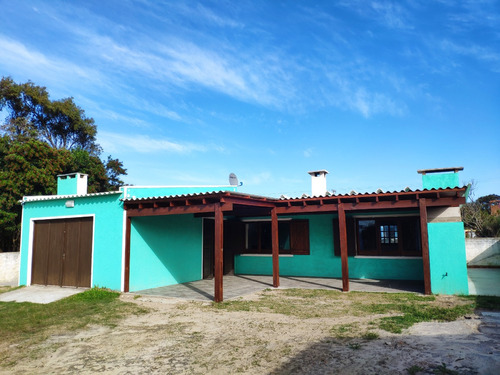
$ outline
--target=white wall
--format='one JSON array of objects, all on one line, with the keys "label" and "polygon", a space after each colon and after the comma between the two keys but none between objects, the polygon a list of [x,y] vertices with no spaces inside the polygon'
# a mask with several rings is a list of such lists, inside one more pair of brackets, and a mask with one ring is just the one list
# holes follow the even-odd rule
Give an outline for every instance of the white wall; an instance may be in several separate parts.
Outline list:
[{"label": "white wall", "polygon": [[19,266],[20,252],[7,252],[5,253],[0,253],[0,285],[6,286],[4,285],[16,286],[18,285],[19,271]]},{"label": "white wall", "polygon": [[489,266],[500,267],[500,238],[466,238],[466,257],[468,266]]}]

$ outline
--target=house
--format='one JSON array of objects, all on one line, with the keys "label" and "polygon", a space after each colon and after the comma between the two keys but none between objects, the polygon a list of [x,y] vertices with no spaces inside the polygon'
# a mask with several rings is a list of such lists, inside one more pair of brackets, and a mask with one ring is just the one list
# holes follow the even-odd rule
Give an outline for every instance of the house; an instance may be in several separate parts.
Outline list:
[{"label": "house", "polygon": [[41,284],[80,286],[103,286],[120,291],[134,291],[214,277],[215,301],[223,300],[223,275],[229,273],[273,276],[273,286],[279,286],[279,275],[342,278],[344,291],[348,291],[350,278],[421,280],[427,294],[468,294],[464,231],[458,207],[464,203],[467,187],[459,187],[458,173],[462,168],[422,170],[423,189],[389,192],[357,193],[333,195],[326,191],[326,170],[310,172],[313,192],[312,196],[271,198],[238,192],[238,186],[158,187],[123,186],[118,192],[86,194],[86,176],[81,174],[58,176],[58,194],[54,196],[24,197],[23,207],[20,277],[20,285]]}]

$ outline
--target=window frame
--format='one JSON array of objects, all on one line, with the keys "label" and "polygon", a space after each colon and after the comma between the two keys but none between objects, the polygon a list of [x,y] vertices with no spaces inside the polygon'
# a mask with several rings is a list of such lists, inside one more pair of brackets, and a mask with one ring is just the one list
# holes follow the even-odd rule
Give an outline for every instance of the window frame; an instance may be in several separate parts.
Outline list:
[{"label": "window frame", "polygon": [[[309,219],[282,219],[278,221],[278,226],[285,224],[289,224],[289,236],[288,240],[289,248],[279,248],[279,254],[286,255],[310,255]],[[244,245],[241,254],[256,255],[272,255],[272,244],[270,249],[262,248],[263,227],[266,226],[271,225],[271,220],[265,219],[266,220],[259,219],[261,220],[244,220]],[[258,246],[256,249],[249,249],[249,229],[250,225],[255,225],[258,230],[258,236],[257,240]],[[278,229],[278,235],[283,232]]]},{"label": "window frame", "polygon": [[[401,216],[397,217],[359,217],[355,218],[355,229],[356,251],[357,256],[394,257],[422,257],[422,252],[420,226],[420,218],[417,216]],[[368,249],[360,249],[362,241],[360,229],[360,221],[374,221],[375,237],[375,241],[370,241],[376,246]],[[389,243],[385,243],[382,239],[382,232],[386,232],[381,229],[385,226],[389,226],[388,235]],[[416,243],[409,244],[408,240],[415,236]],[[414,233],[413,234],[408,230],[413,226]],[[393,243],[391,239],[397,239]]]}]

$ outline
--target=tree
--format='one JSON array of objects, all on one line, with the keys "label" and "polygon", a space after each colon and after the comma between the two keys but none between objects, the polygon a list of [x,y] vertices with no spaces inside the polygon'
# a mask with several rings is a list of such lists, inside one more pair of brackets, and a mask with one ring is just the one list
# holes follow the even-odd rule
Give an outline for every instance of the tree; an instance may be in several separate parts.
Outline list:
[{"label": "tree", "polygon": [[0,111],[5,110],[7,114],[6,122],[2,126],[2,130],[12,138],[21,141],[28,139],[35,138],[47,143],[53,148],[70,150],[77,147],[97,156],[101,150],[96,141],[97,128],[92,118],[87,118],[84,111],[73,102],[73,98],[68,98],[51,101],[45,87],[37,86],[30,81],[22,84],[16,84],[10,77],[0,80]]},{"label": "tree", "polygon": [[476,201],[472,200],[461,207],[461,215],[465,228],[473,229],[478,237],[496,237],[500,236],[500,216],[493,216],[490,212],[490,201],[493,200],[498,199],[500,196],[495,194],[492,194],[480,197]]},{"label": "tree", "polygon": [[62,173],[70,162],[71,158],[70,152],[66,150],[59,150],[51,147],[45,143],[35,139],[30,139],[25,142],[13,142],[4,135],[0,140],[0,249],[7,251],[15,249],[19,239],[21,206],[18,201],[25,195],[48,195],[56,193],[56,175]]},{"label": "tree", "polygon": [[122,162],[109,156],[106,161],[100,159],[101,148],[96,142],[97,128],[92,118],[87,118],[83,110],[74,103],[72,98],[52,101],[46,89],[29,82],[17,85],[11,78],[1,78],[0,83],[0,110],[7,114],[4,122],[0,126],[0,153],[0,251],[14,251],[18,249],[21,206],[18,201],[27,195],[50,195],[56,193],[57,185],[56,175],[74,172],[81,172],[89,175],[88,193],[116,190],[123,182],[119,177],[127,174]]}]

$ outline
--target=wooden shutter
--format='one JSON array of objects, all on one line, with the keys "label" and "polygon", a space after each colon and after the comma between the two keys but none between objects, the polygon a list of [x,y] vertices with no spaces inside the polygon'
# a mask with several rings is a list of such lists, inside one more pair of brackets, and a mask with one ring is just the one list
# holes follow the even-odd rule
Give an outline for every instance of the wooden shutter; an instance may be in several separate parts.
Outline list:
[{"label": "wooden shutter", "polygon": [[[346,217],[347,246],[348,248],[348,256],[356,256],[356,220],[353,218]],[[334,255],[341,257],[340,243],[339,221],[336,217],[333,221],[333,225]]]},{"label": "wooden shutter", "polygon": [[310,255],[309,232],[309,220],[292,220],[290,223],[290,241],[291,253],[295,255]]}]

